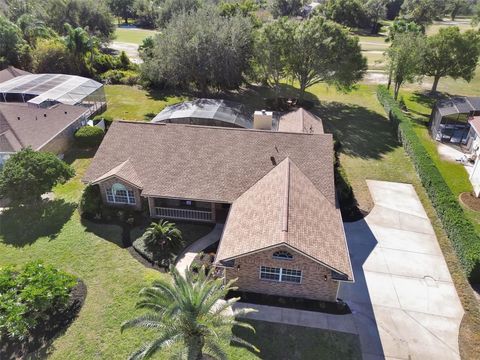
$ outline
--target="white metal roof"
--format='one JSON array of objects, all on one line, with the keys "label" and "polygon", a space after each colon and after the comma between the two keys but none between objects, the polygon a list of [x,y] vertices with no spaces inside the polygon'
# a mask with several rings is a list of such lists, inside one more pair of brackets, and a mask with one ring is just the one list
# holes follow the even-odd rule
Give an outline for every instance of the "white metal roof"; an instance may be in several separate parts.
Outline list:
[{"label": "white metal roof", "polygon": [[36,96],[27,103],[38,104],[48,100],[60,102],[64,104],[73,105],[77,104],[96,90],[102,87],[102,84],[91,79],[73,75],[55,74],[30,74],[16,77],[0,84],[0,93],[5,94],[23,94]]}]

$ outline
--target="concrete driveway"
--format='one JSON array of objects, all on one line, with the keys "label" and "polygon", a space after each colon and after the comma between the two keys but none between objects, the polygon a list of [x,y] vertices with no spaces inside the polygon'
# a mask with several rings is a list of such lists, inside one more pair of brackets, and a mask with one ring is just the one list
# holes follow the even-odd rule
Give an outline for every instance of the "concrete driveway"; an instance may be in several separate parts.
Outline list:
[{"label": "concrete driveway", "polygon": [[368,186],[375,204],[374,209],[364,220],[345,224],[345,228],[356,282],[352,284],[342,284],[338,296],[349,303],[360,339],[364,359],[433,359],[438,360],[459,359],[458,333],[463,311],[446,264],[430,222],[412,186],[407,184],[375,181],[368,181]]}]

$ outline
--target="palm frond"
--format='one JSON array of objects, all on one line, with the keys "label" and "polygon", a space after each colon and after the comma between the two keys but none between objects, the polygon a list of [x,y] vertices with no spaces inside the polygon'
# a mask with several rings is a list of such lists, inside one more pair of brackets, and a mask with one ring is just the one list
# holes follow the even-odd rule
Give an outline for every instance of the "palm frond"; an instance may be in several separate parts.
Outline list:
[{"label": "palm frond", "polygon": [[121,332],[134,327],[155,328],[166,328],[163,322],[163,318],[157,314],[146,314],[133,319],[123,322],[121,326]]},{"label": "palm frond", "polygon": [[237,336],[233,335],[232,334],[231,341],[246,347],[256,352],[260,352],[260,351],[256,346],[245,340]]}]

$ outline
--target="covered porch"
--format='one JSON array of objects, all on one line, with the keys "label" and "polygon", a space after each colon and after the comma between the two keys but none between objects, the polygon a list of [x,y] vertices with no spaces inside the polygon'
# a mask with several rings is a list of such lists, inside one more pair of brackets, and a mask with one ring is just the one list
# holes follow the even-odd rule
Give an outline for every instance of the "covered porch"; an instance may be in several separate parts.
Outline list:
[{"label": "covered porch", "polygon": [[148,200],[150,215],[153,218],[178,219],[183,220],[207,222],[225,223],[230,208],[230,204],[224,203],[219,203],[202,201],[185,199],[161,198],[149,197]]}]

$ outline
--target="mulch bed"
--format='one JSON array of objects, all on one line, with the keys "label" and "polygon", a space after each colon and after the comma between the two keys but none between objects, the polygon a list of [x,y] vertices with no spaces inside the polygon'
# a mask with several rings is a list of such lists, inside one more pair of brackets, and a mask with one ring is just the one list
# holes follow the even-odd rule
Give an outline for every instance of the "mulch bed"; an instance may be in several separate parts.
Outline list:
[{"label": "mulch bed", "polygon": [[342,301],[334,302],[327,302],[323,301],[290,297],[277,296],[271,295],[248,292],[236,291],[230,291],[227,295],[227,299],[234,297],[240,297],[239,302],[242,302],[260,305],[265,305],[277,307],[287,308],[317,312],[339,315],[351,314],[351,311],[347,304]]},{"label": "mulch bed", "polygon": [[30,331],[30,336],[28,340],[21,342],[4,339],[0,339],[0,359],[4,360],[8,360],[32,358],[46,358],[48,349],[53,340],[64,332],[75,319],[84,303],[87,293],[87,289],[83,281],[79,280],[76,286],[72,289],[67,307],[62,311],[58,311],[51,315],[48,322],[38,324],[35,328]]},{"label": "mulch bed", "polygon": [[480,198],[477,198],[473,193],[469,192],[465,192],[461,194],[460,194],[459,198],[461,203],[467,207],[469,209],[475,211],[480,212]]},{"label": "mulch bed", "polygon": [[132,246],[131,246],[127,248],[127,249],[131,256],[143,265],[148,268],[156,270],[162,272],[166,273],[168,269],[164,267],[160,266],[156,263],[151,261],[146,258],[140,253]]}]

